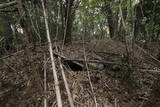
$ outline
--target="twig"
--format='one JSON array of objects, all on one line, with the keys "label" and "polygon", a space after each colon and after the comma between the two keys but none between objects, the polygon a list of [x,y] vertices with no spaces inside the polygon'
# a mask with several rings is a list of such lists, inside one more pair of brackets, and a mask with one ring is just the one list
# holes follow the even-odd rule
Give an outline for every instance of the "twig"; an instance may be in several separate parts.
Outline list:
[{"label": "twig", "polygon": [[160,66],[160,61],[156,58],[150,54],[142,48],[136,44],[135,44],[137,48],[139,48],[141,50],[147,55],[155,61],[156,61],[157,64],[156,65]]},{"label": "twig", "polygon": [[17,70],[8,64],[6,61],[2,60],[5,65],[6,65],[12,70],[16,73],[17,73]]},{"label": "twig", "polygon": [[29,14],[29,18],[32,25],[32,27],[35,33],[38,37],[39,39],[39,43],[41,43],[41,38],[40,34],[37,29],[36,29],[32,19],[31,14],[29,10],[29,7],[27,10]]},{"label": "twig", "polygon": [[77,101],[74,101],[74,102],[83,107],[86,107],[86,104],[83,104]]},{"label": "twig", "polygon": [[13,6],[17,4],[17,0],[14,1],[13,1],[6,3],[0,3],[0,9],[3,9],[8,7]]},{"label": "twig", "polygon": [[[86,62],[87,59],[86,56],[84,44],[83,43],[83,47],[84,51],[83,50],[84,54],[85,63],[87,70],[87,71],[89,82],[91,89],[92,95],[93,93],[93,98],[95,103],[95,107],[98,107],[98,105],[97,101],[93,87],[92,81],[91,80],[90,73],[88,69],[89,69],[88,66],[88,64]],[[84,42],[84,39],[83,40]]]},{"label": "twig", "polygon": [[5,59],[9,57],[13,56],[24,51],[25,50],[20,50],[22,51],[19,51],[9,55],[1,57],[0,60]]},{"label": "twig", "polygon": [[147,72],[147,71],[150,72],[156,73],[160,73],[160,70],[148,69],[138,69],[136,70]]},{"label": "twig", "polygon": [[[24,49],[23,49],[21,50],[20,50],[16,52],[10,54],[2,57],[0,57],[0,60],[5,59],[9,57],[17,55],[19,53],[24,52]],[[35,46],[37,47],[41,46],[45,45],[43,46],[50,44],[47,42],[43,43],[37,44]],[[34,46],[29,46],[28,49],[30,49],[34,47]],[[53,42],[52,43],[56,41],[58,40],[53,40]],[[53,46],[53,48],[54,48],[54,47]]]},{"label": "twig", "polygon": [[52,66],[53,74],[55,85],[56,94],[57,102],[58,107],[62,107],[62,101],[59,87],[59,83],[57,74],[54,60],[53,54],[52,45],[50,37],[49,28],[47,18],[46,10],[45,9],[44,2],[45,1],[41,0],[42,4],[43,11],[45,23],[46,30],[48,42],[49,43],[48,46],[49,44],[49,49],[51,60]]},{"label": "twig", "polygon": [[4,37],[3,36],[0,40],[0,43],[3,39],[4,41]]}]

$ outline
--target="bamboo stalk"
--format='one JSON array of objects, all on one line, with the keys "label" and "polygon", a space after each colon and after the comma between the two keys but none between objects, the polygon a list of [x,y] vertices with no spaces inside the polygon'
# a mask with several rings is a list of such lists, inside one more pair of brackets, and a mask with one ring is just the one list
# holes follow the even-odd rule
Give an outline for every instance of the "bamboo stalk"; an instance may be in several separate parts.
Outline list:
[{"label": "bamboo stalk", "polygon": [[47,84],[46,79],[47,81],[46,70],[46,62],[47,64],[46,59],[46,55],[44,55],[44,95],[45,93],[44,102],[44,107],[47,107],[47,101],[46,96]]},{"label": "bamboo stalk", "polygon": [[43,11],[45,23],[46,31],[48,41],[49,45],[48,43],[49,47],[49,52],[50,54],[52,67],[54,80],[56,93],[57,103],[58,107],[62,107],[62,101],[60,91],[58,78],[55,65],[53,54],[52,45],[50,36],[48,23],[47,18],[46,10],[44,5],[44,1],[42,0],[41,0],[42,4]]},{"label": "bamboo stalk", "polygon": [[[60,65],[61,72],[65,86],[67,93],[70,106],[70,107],[74,107],[74,105],[73,101],[69,87],[65,74],[64,69],[62,63],[62,59],[59,55],[58,57],[58,61]],[[57,25],[56,34],[56,38],[57,40],[59,30]],[[55,44],[56,50],[58,53],[58,47],[56,41]],[[58,9],[57,22],[58,25],[59,13],[59,7]]]}]

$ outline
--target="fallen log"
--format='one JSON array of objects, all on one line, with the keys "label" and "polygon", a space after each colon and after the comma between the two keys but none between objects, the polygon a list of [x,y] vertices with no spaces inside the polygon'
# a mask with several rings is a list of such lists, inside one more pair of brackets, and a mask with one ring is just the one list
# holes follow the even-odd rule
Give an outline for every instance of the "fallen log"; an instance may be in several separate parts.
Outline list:
[{"label": "fallen log", "polygon": [[73,71],[77,71],[86,70],[86,64],[88,65],[89,69],[100,70],[107,69],[112,70],[110,69],[114,70],[112,69],[117,69],[117,66],[120,70],[120,66],[127,66],[127,64],[123,64],[123,65],[120,63],[105,61],[93,60],[77,59],[69,59],[64,56],[57,53],[54,53],[54,56],[57,57],[61,57],[62,61],[64,64],[65,65],[69,66]]}]

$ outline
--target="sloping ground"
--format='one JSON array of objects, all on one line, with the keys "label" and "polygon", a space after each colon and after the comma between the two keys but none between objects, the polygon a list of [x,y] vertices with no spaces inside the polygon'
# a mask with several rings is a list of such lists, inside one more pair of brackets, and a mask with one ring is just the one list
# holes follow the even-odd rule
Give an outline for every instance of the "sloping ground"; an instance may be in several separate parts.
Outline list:
[{"label": "sloping ground", "polygon": [[[36,107],[43,105],[43,99],[45,95],[48,102],[48,106],[52,107],[56,106],[56,99],[54,85],[54,80],[52,74],[51,66],[48,49],[48,46],[39,46],[32,50],[30,58],[32,58],[28,61],[27,61],[23,51],[21,51],[7,57],[5,56],[0,59],[0,103],[0,107]],[[141,71],[136,70],[132,75],[131,79],[127,79],[123,78],[124,72],[126,72],[127,67],[123,66],[118,70],[108,69],[110,65],[106,65],[108,66],[100,70],[97,70],[90,68],[89,72],[93,86],[94,92],[97,99],[97,102],[100,107],[137,107],[143,104],[148,98],[153,82],[156,78],[157,72],[153,72]],[[104,41],[93,41],[89,43],[84,44],[79,42],[74,43],[70,46],[65,47],[61,54],[63,56],[69,59],[83,59],[84,61],[84,56],[86,56],[88,60],[96,60],[122,63],[123,57],[124,52],[125,54],[125,46],[121,42],[109,40]],[[68,67],[64,65],[66,77],[72,94],[72,97],[74,101],[75,107],[94,107],[95,104],[93,98],[93,94],[89,82],[88,75],[88,71],[71,71]],[[156,67],[150,62],[149,64],[146,60],[148,60],[145,56],[142,51],[137,49],[135,57],[137,64],[134,65],[141,65],[141,67],[145,68],[149,66],[151,69]],[[59,67],[56,59],[57,72],[59,77],[61,91],[64,107],[69,107],[67,95]],[[44,65],[44,53],[47,57],[47,91],[44,95],[43,88],[43,77]]]}]

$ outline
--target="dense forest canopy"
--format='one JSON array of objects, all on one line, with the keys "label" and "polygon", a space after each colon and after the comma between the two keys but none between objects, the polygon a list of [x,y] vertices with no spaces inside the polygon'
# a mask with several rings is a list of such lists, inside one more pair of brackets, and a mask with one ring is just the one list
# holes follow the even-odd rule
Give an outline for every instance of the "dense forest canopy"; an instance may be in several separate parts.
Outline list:
[{"label": "dense forest canopy", "polygon": [[[131,19],[129,15],[131,11],[133,19],[131,23],[134,24],[134,34],[135,40],[145,40],[149,42],[152,41],[158,41],[159,39],[160,28],[159,13],[160,8],[158,0],[133,0],[133,4],[131,6],[132,10],[128,10],[130,5],[130,0],[98,0],[100,1],[92,0],[73,0],[69,1],[65,0],[53,1],[49,0],[45,2],[48,15],[49,26],[51,35],[53,40],[55,38],[57,33],[59,39],[63,39],[64,33],[66,32],[67,38],[66,42],[73,40],[71,38],[77,40],[81,40],[84,36],[86,40],[87,39],[102,39],[107,38],[122,39],[123,41],[124,35],[124,31],[129,29],[124,28],[124,23],[127,28],[127,22]],[[45,35],[43,15],[41,3],[39,0],[27,0],[22,2],[22,4],[25,12],[25,16],[21,16],[18,10],[18,4],[14,1],[1,1],[0,9],[1,15],[0,19],[2,24],[0,28],[1,44],[1,49],[10,48],[10,47],[15,48],[16,45],[12,44],[21,44],[21,37],[19,33],[18,28],[23,28],[19,21],[24,18],[26,22],[25,26],[28,30],[29,34],[29,42],[44,42],[46,39]],[[68,6],[68,1],[70,4]],[[122,16],[121,14],[122,11]]]}]

